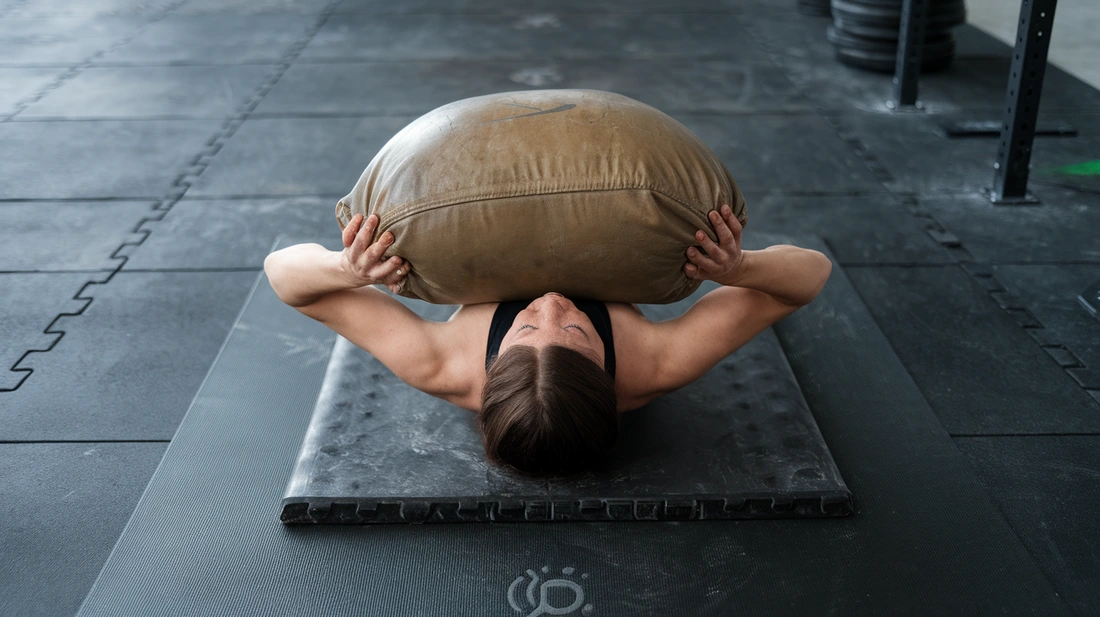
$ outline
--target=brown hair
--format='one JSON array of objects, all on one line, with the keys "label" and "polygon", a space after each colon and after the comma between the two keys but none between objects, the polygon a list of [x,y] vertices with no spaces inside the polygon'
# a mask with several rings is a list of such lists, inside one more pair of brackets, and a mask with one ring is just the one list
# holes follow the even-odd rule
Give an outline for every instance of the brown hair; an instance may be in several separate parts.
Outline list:
[{"label": "brown hair", "polygon": [[490,462],[527,474],[571,474],[594,466],[606,460],[618,436],[619,424],[613,379],[602,367],[577,351],[564,346],[548,345],[541,350],[529,346],[515,345],[494,359],[487,373],[479,422],[486,454]]}]

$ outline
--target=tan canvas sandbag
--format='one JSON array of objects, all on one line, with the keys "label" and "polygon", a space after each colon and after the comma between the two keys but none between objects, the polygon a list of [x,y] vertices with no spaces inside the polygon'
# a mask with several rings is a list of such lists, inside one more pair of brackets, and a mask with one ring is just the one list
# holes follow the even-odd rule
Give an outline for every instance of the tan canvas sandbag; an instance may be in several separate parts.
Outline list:
[{"label": "tan canvas sandbag", "polygon": [[695,244],[694,231],[703,229],[716,239],[706,213],[722,204],[729,204],[743,225],[746,220],[745,201],[733,178],[715,154],[684,126],[662,112],[625,96],[595,90],[537,90],[494,94],[461,100],[431,111],[405,127],[376,154],[349,195],[340,200],[335,213],[342,229],[356,213],[380,215],[377,237],[388,229],[397,239],[385,254],[402,256],[412,268],[400,295],[434,303],[463,304],[534,298],[548,291],[606,301],[668,304],[690,295],[700,283],[684,276],[685,250]]}]

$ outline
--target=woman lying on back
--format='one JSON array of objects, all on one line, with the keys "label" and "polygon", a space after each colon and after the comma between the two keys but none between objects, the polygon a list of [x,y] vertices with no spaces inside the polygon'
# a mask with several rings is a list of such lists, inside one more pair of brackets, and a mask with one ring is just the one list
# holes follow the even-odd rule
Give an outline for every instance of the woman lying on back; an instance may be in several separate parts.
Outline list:
[{"label": "woman lying on back", "polygon": [[296,245],[270,254],[264,264],[271,286],[282,300],[369,352],[408,385],[476,413],[487,455],[491,461],[525,473],[570,473],[593,466],[610,452],[618,435],[618,415],[691,383],[766,328],[815,299],[829,277],[832,262],[820,252],[782,244],[757,251],[741,250],[741,224],[726,205],[708,215],[719,240],[716,244],[700,229],[696,235],[700,248],[688,248],[683,272],[689,278],[720,283],[679,317],[658,323],[648,320],[634,304],[597,302],[548,293],[531,301],[461,305],[446,323],[425,320],[385,293],[369,286],[382,283],[396,293],[409,271],[401,257],[380,258],[395,238],[388,232],[371,245],[378,217],[357,215],[343,230],[343,251],[334,253],[317,244]]}]

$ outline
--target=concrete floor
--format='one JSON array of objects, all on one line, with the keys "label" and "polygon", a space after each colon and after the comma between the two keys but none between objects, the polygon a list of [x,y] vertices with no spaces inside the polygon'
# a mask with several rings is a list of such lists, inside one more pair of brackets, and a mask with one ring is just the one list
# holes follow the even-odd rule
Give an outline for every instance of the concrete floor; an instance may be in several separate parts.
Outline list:
[{"label": "concrete floor", "polygon": [[[1031,187],[1044,203],[1030,208],[993,207],[979,192],[991,179],[994,140],[946,140],[936,127],[941,120],[999,118],[1009,49],[975,28],[959,28],[959,55],[952,70],[922,78],[923,115],[892,115],[883,106],[890,78],[838,66],[822,33],[827,21],[796,15],[793,0],[648,2],[608,11],[606,2],[511,5],[501,14],[470,5],[266,0],[0,0],[0,366],[0,427],[0,615],[73,615],[90,588],[220,348],[273,239],[282,232],[336,238],[331,207],[353,184],[375,150],[415,115],[452,100],[487,92],[534,87],[576,87],[615,90],[652,104],[681,120],[716,150],[746,192],[753,223],[761,230],[811,232],[824,237],[914,380],[1042,571],[1077,615],[1100,615],[1100,534],[1093,523],[1100,501],[1100,324],[1078,306],[1074,296],[1100,277],[1100,183],[1096,176],[1067,174],[1064,167],[1100,158],[1100,92],[1070,75],[1097,85],[1096,68],[1075,61],[1096,57],[1097,8],[1083,0],[1065,0],[1058,9],[1051,58],[1069,71],[1048,70],[1041,109],[1043,122],[1073,124],[1079,137],[1036,140]],[[1012,1],[995,15],[982,9],[992,1],[971,5],[971,21],[1002,36],[998,20],[1015,20]]]},{"label": "concrete floor", "polygon": [[[1094,87],[1100,88],[1100,3],[1090,0],[1058,0],[1048,59],[1052,63],[1058,66]],[[1020,12],[1018,3],[1001,0],[967,0],[968,22],[1008,44],[1012,44],[1015,40]]]}]

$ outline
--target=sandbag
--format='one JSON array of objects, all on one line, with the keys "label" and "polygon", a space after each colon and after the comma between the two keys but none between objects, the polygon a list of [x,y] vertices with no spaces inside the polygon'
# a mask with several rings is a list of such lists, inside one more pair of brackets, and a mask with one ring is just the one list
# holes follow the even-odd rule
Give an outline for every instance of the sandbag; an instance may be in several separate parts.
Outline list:
[{"label": "sandbag", "polygon": [[385,253],[403,257],[411,268],[400,294],[440,304],[468,304],[534,298],[552,290],[568,296],[618,302],[671,303],[690,295],[701,283],[683,275],[687,247],[698,245],[693,233],[702,228],[717,240],[706,213],[728,203],[742,224],[746,223],[745,201],[733,178],[717,156],[684,126],[660,111],[625,96],[596,90],[538,90],[501,93],[465,99],[437,108],[407,125],[376,154],[349,195],[340,200],[335,211],[341,230],[356,213],[380,216],[375,238],[390,230],[396,241]]}]

